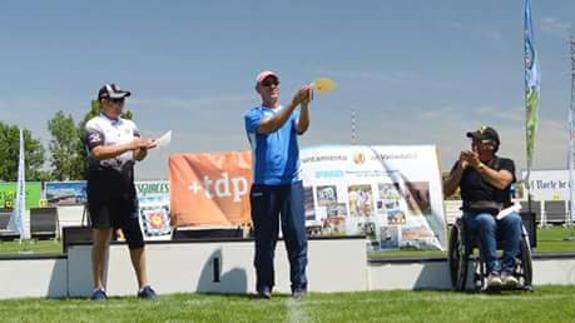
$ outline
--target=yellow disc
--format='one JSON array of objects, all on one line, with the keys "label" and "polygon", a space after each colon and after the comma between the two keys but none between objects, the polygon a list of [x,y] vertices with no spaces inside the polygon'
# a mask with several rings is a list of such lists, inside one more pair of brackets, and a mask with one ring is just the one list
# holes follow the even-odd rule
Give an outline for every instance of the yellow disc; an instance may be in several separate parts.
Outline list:
[{"label": "yellow disc", "polygon": [[328,93],[332,91],[336,88],[336,83],[334,80],[327,78],[321,78],[314,81],[314,88],[318,93],[323,94]]}]

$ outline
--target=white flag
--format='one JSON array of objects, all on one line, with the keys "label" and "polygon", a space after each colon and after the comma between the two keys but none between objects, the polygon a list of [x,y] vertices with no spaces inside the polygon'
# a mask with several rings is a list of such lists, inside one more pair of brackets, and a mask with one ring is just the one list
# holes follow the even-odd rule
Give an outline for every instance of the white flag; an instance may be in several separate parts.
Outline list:
[{"label": "white flag", "polygon": [[8,225],[8,229],[15,232],[18,232],[21,240],[30,238],[30,232],[25,224],[25,216],[26,212],[25,207],[25,173],[24,150],[24,141],[22,128],[20,129],[18,173],[16,195],[13,212]]}]

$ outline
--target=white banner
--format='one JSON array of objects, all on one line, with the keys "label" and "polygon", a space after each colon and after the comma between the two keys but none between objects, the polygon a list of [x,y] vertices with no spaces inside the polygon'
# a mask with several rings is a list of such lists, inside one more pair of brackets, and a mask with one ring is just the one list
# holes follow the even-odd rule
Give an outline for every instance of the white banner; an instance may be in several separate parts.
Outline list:
[{"label": "white banner", "polygon": [[[569,170],[532,170],[530,176],[530,190],[533,200],[570,200],[569,181]],[[521,174],[526,177],[526,171]]]},{"label": "white banner", "polygon": [[302,149],[300,154],[305,192],[305,210],[308,230],[314,235],[366,235],[371,241],[370,250],[393,249],[404,247],[446,249],[446,224],[444,215],[441,176],[439,169],[436,146],[323,146]]}]

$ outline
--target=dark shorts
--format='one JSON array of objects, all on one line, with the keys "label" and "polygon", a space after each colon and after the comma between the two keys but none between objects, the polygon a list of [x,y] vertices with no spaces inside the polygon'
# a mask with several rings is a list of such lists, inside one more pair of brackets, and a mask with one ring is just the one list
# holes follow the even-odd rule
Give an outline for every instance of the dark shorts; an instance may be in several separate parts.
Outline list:
[{"label": "dark shorts", "polygon": [[136,198],[115,197],[117,198],[110,198],[104,201],[90,200],[88,206],[92,227],[98,229],[102,229],[121,228],[131,249],[144,247],[143,237],[139,223],[138,214],[138,203]]}]

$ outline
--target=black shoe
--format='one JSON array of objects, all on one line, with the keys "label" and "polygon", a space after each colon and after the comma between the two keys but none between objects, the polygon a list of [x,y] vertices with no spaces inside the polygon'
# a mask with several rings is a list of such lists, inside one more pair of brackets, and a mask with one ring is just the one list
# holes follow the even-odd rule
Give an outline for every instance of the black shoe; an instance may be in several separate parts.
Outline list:
[{"label": "black shoe", "polygon": [[259,298],[270,299],[272,296],[271,288],[267,287],[262,287],[262,288],[258,290],[258,296]]},{"label": "black shoe", "polygon": [[137,296],[139,298],[148,299],[152,299],[156,298],[157,295],[155,291],[149,286],[146,286],[144,287],[138,291]]},{"label": "black shoe", "polygon": [[99,301],[103,301],[107,300],[107,296],[105,290],[100,288],[94,290],[92,295],[91,298],[92,300]]},{"label": "black shoe", "polygon": [[297,288],[292,291],[292,297],[296,299],[301,299],[305,297],[307,293],[306,289],[301,288]]}]

